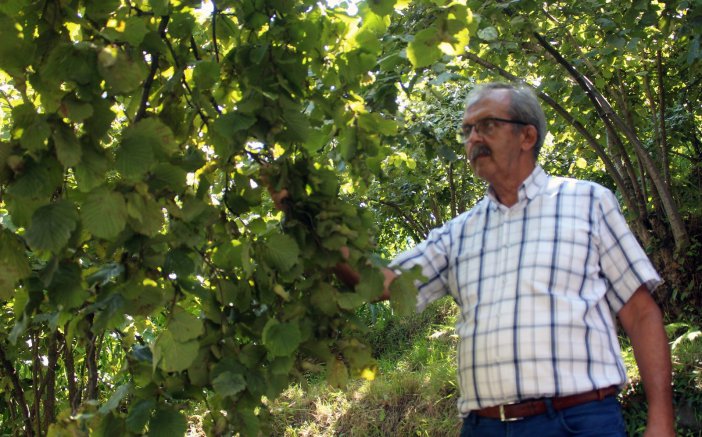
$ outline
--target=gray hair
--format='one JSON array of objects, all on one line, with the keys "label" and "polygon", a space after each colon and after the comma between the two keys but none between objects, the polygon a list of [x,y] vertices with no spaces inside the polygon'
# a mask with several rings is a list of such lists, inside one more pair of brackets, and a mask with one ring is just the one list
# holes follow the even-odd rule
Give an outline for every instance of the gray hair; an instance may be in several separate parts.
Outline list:
[{"label": "gray hair", "polygon": [[527,86],[509,83],[497,82],[492,82],[480,85],[471,90],[466,98],[465,108],[467,111],[470,107],[484,98],[493,90],[508,90],[510,94],[510,104],[509,113],[512,118],[523,121],[534,126],[537,131],[537,139],[533,150],[534,158],[538,158],[539,153],[544,141],[547,131],[545,115],[536,95],[532,89]]}]

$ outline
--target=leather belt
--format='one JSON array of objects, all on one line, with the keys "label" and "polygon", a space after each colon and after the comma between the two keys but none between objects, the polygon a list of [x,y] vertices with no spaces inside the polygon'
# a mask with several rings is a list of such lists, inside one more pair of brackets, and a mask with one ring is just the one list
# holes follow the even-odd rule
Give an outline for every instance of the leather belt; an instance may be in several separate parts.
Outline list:
[{"label": "leather belt", "polygon": [[[477,416],[503,420],[504,421],[517,420],[527,417],[546,413],[548,410],[546,399],[538,399],[518,403],[487,407],[482,409],[473,411]],[[554,410],[562,410],[588,402],[602,399],[617,394],[619,390],[616,386],[608,387],[578,394],[559,397],[550,398],[553,406]]]}]

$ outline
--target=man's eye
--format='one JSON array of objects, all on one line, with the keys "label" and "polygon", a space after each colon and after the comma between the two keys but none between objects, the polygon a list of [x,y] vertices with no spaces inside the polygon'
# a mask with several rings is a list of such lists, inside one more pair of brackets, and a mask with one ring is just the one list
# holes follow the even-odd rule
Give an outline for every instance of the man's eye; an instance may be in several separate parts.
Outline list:
[{"label": "man's eye", "polygon": [[483,121],[483,128],[487,131],[489,132],[490,131],[495,127],[495,121],[490,119]]}]

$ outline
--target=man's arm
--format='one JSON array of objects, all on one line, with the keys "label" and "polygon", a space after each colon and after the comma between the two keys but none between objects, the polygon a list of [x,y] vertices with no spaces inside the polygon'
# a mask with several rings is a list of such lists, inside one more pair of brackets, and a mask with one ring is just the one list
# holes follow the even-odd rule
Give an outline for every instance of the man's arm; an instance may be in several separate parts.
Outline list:
[{"label": "man's arm", "polygon": [[642,285],[618,313],[620,321],[632,344],[635,357],[644,387],[648,406],[648,418],[645,436],[671,436],[675,435],[674,415],[672,401],[672,371],[669,345],[667,336],[664,329],[661,311],[651,296],[646,286]]}]

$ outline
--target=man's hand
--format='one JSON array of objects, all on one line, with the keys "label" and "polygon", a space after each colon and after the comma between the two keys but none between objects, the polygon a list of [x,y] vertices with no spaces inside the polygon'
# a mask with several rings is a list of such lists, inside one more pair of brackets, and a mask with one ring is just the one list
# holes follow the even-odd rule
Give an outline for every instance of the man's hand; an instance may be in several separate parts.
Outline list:
[{"label": "man's hand", "polygon": [[260,177],[261,182],[265,185],[268,191],[270,196],[274,203],[275,208],[281,211],[285,212],[289,209],[288,200],[290,196],[288,189],[283,188],[279,190],[276,190],[271,181],[269,176],[270,166],[266,164],[262,169]]}]

